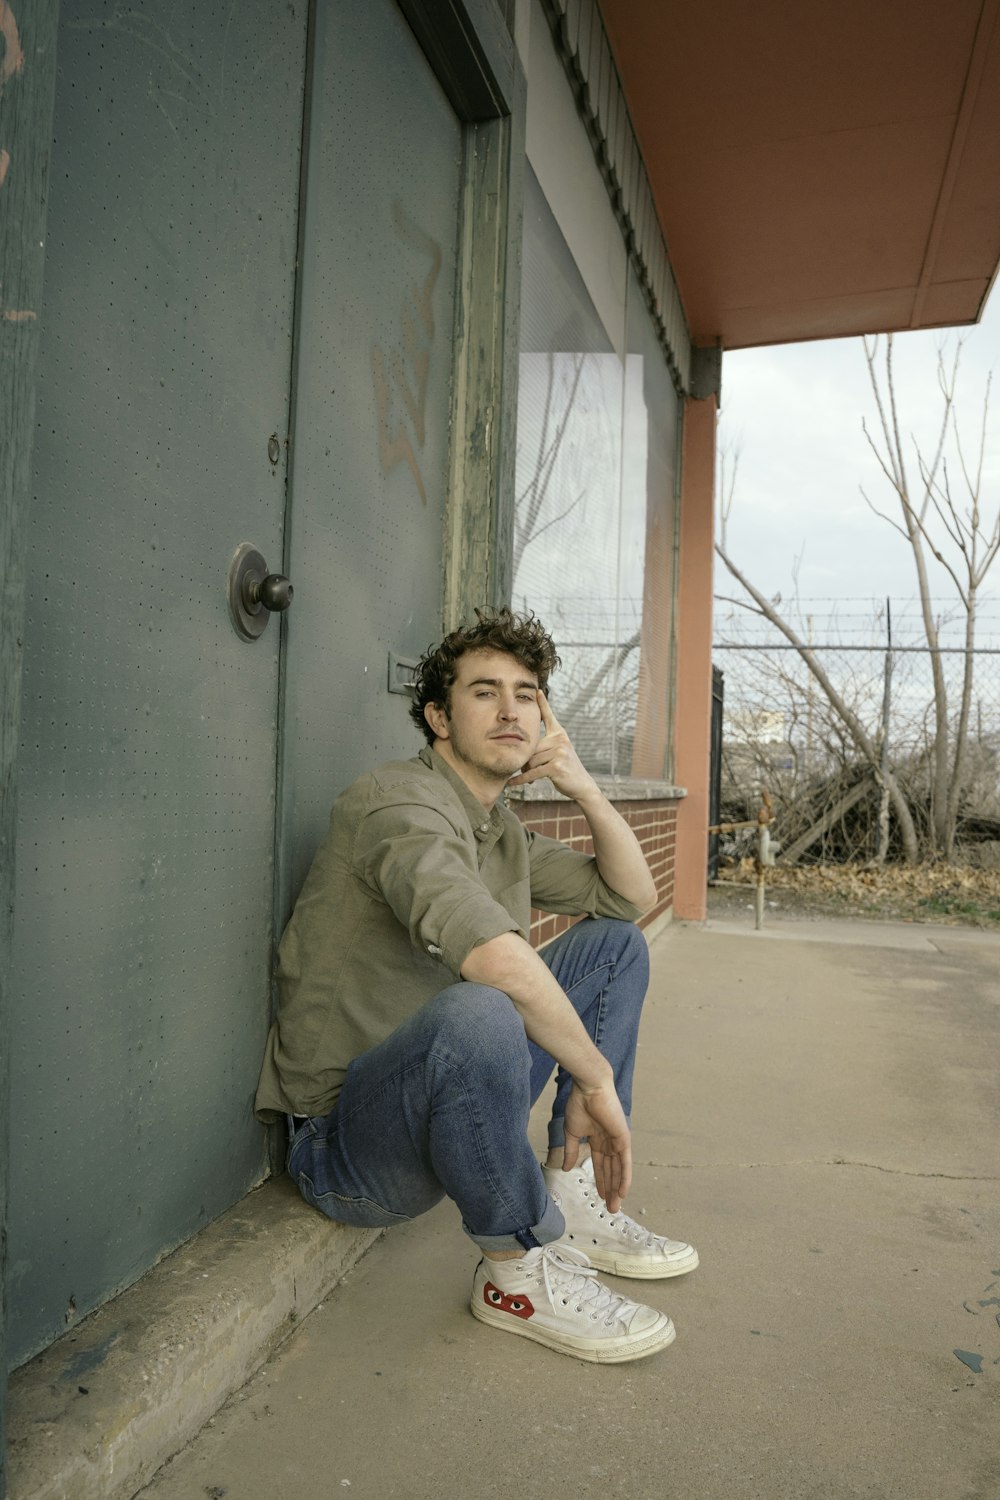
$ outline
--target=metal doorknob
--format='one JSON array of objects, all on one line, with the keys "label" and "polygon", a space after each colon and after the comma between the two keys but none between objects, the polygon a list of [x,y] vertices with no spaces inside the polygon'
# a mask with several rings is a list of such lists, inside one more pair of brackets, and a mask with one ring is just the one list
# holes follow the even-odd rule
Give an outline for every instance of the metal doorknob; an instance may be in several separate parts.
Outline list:
[{"label": "metal doorknob", "polygon": [[266,627],[271,613],[284,611],[292,604],[294,589],[287,577],[269,572],[262,554],[251,544],[243,543],[237,550],[230,565],[228,576],[228,594],[230,613],[235,628],[242,640],[253,641],[258,639]]},{"label": "metal doorknob", "polygon": [[243,597],[249,608],[258,604],[270,612],[279,612],[288,608],[292,602],[294,593],[293,587],[288,578],[278,574],[267,574],[262,580],[250,575],[245,578],[243,588]]}]

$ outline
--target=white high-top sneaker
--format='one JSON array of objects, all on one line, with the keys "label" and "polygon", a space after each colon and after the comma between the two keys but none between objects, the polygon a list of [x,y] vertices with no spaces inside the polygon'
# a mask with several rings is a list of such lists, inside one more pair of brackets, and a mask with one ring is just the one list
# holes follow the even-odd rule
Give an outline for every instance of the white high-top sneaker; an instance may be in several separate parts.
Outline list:
[{"label": "white high-top sneaker", "polygon": [[698,1253],[691,1246],[648,1231],[623,1212],[611,1215],[597,1190],[592,1162],[590,1158],[569,1172],[556,1168],[542,1168],[547,1188],[565,1216],[566,1230],[559,1247],[571,1246],[586,1255],[592,1264],[603,1272],[634,1278],[667,1278],[693,1271],[699,1264]]},{"label": "white high-top sneaker", "polygon": [[481,1260],[474,1276],[471,1310],[475,1317],[489,1325],[541,1343],[552,1349],[586,1361],[620,1363],[646,1357],[669,1345],[677,1334],[668,1316],[621,1296],[599,1282],[585,1255],[558,1243],[532,1249],[519,1258],[502,1261]]}]

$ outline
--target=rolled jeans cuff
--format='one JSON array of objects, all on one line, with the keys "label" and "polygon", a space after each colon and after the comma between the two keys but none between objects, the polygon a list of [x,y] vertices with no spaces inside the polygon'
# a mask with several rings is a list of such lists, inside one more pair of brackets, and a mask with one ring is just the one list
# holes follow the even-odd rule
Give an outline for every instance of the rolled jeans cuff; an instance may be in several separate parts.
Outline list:
[{"label": "rolled jeans cuff", "polygon": [[547,1195],[545,1212],[538,1224],[508,1234],[498,1235],[482,1235],[473,1233],[465,1223],[462,1228],[485,1253],[528,1250],[560,1239],[565,1231],[565,1220],[560,1210],[551,1197]]}]

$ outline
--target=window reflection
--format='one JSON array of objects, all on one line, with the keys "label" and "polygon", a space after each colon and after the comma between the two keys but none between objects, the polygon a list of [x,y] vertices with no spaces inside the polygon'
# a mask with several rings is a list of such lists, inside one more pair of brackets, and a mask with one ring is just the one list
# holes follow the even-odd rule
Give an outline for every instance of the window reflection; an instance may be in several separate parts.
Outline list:
[{"label": "window reflection", "polygon": [[[628,272],[628,310],[623,299],[613,340],[602,323],[531,169],[527,170],[514,547],[514,599],[517,607],[534,609],[555,636],[564,664],[554,684],[556,709],[588,767],[595,772],[660,779],[668,774],[668,714],[672,619],[673,494],[676,459],[677,400],[636,279]],[[614,345],[629,351],[621,358]]]}]

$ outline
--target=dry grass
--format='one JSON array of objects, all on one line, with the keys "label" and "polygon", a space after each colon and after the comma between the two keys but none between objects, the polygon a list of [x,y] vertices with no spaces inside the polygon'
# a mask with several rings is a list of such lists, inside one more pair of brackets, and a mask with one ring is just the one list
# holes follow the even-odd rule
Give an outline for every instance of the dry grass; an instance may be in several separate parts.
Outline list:
[{"label": "dry grass", "polygon": [[[784,867],[779,865],[767,871],[766,890],[767,905],[794,915],[834,915],[962,925],[1000,931],[1000,871],[971,869],[945,864],[915,866],[889,866],[879,869],[857,865]],[[752,900],[756,880],[752,860],[744,859],[737,865],[720,871],[713,904],[724,905],[727,899]]]}]

